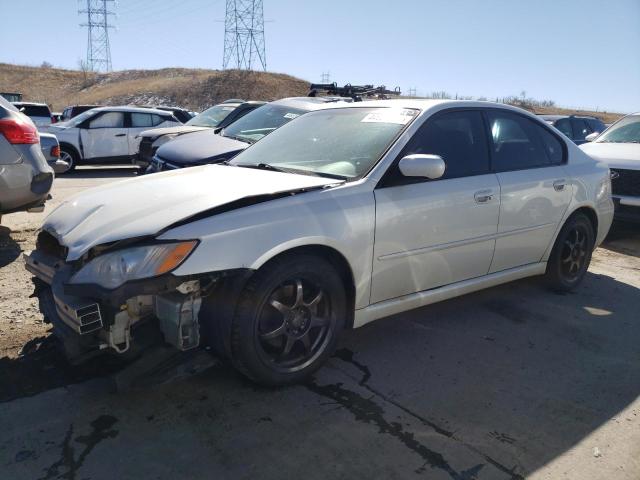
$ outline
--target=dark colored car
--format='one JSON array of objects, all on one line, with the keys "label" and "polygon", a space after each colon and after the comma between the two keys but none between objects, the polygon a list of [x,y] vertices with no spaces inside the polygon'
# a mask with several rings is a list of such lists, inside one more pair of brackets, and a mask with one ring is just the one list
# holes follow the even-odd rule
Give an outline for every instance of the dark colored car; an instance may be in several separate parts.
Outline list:
[{"label": "dark colored car", "polygon": [[34,122],[5,99],[0,97],[0,217],[4,214],[22,210],[41,211],[48,197],[54,178],[54,172],[47,162],[41,149],[40,138]]},{"label": "dark colored car", "polygon": [[147,168],[147,173],[153,173],[161,171],[212,163],[219,163],[230,159],[257,141],[291,120],[307,112],[319,109],[324,105],[341,100],[322,97],[295,97],[275,101],[264,105],[231,124],[218,133],[218,129],[196,132],[171,141],[160,147],[154,156],[151,165]]},{"label": "dark colored car", "polygon": [[228,126],[253,110],[265,104],[265,102],[257,101],[247,101],[236,99],[231,99],[208,109],[188,120],[184,125],[167,128],[157,129],[142,132],[139,136],[141,137],[139,150],[135,160],[135,164],[145,168],[149,166],[156,151],[161,145],[178,136],[203,130],[207,131],[211,129],[219,130]]},{"label": "dark colored car", "polygon": [[607,128],[600,119],[591,116],[561,115],[540,115],[546,122],[554,126],[575,143],[579,145],[587,142],[586,137],[593,133],[601,133]]},{"label": "dark colored car", "polygon": [[102,106],[100,105],[75,105],[73,106],[69,106],[64,109],[62,113],[61,121],[66,121],[88,110]]}]

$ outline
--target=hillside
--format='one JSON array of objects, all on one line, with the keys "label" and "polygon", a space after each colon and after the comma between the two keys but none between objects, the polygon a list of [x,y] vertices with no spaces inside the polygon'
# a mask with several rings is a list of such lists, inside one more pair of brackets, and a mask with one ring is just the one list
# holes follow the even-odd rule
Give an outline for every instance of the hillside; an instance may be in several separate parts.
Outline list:
[{"label": "hillside", "polygon": [[25,101],[46,102],[55,111],[61,111],[66,105],[81,104],[146,104],[177,105],[198,111],[229,98],[240,98],[260,100],[270,100],[290,96],[307,95],[309,82],[288,75],[272,73],[231,70],[224,71],[197,69],[169,68],[158,70],[135,70],[121,71],[104,74],[95,74],[63,69],[21,66],[0,63],[0,91],[21,92]]},{"label": "hillside", "polygon": [[[198,111],[229,98],[241,98],[257,100],[271,100],[291,96],[303,96],[307,94],[309,82],[284,74],[235,70],[224,71],[199,69],[171,68],[156,70],[128,70],[102,74],[53,68],[23,66],[0,63],[0,91],[18,92],[23,93],[25,101],[46,102],[55,111],[61,111],[66,105],[81,104],[138,104],[175,105]],[[581,114],[598,116],[606,123],[612,123],[622,116],[618,113],[569,110],[556,107],[532,107],[533,113],[560,114]]]}]

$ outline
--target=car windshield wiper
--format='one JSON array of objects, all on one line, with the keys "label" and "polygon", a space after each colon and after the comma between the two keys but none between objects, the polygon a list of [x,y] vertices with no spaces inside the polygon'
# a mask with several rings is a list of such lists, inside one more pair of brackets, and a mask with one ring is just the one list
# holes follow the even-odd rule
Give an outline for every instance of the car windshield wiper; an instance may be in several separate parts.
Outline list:
[{"label": "car windshield wiper", "polygon": [[221,134],[221,136],[239,141],[250,144],[254,143],[252,140],[245,138],[224,133],[224,129]]},{"label": "car windshield wiper", "polygon": [[267,170],[274,171],[278,172],[291,173],[291,171],[283,168],[277,167],[267,163],[260,163],[256,164],[236,164],[236,166],[248,168]]}]

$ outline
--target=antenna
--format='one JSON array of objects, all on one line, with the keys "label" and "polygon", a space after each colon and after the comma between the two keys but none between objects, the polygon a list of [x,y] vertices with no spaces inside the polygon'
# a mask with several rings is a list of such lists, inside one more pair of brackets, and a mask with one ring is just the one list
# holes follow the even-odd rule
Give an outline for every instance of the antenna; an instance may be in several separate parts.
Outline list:
[{"label": "antenna", "polygon": [[264,28],[263,0],[226,0],[226,6],[223,69],[233,68],[251,70],[256,62],[261,66],[262,70],[266,71],[266,56],[265,51]]},{"label": "antenna", "polygon": [[109,24],[109,15],[115,15],[113,11],[108,10],[108,5],[115,0],[86,0],[86,9],[78,11],[78,14],[87,14],[87,22],[79,25],[88,28],[88,38],[86,60],[88,70],[93,71],[112,71],[112,66],[108,30],[114,27]]}]

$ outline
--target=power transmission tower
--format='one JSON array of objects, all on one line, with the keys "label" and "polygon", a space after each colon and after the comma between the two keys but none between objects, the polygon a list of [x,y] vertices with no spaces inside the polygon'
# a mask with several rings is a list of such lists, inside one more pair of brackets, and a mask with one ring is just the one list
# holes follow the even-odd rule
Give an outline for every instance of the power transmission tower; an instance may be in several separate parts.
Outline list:
[{"label": "power transmission tower", "polygon": [[262,69],[266,72],[266,56],[265,51],[264,28],[263,0],[226,0],[226,6],[223,69],[232,68],[252,70],[255,62],[259,63]]},{"label": "power transmission tower", "polygon": [[417,95],[416,88],[414,87],[410,87],[408,91],[408,96],[411,97],[416,97]]},{"label": "power transmission tower", "polygon": [[109,24],[109,16],[115,13],[107,8],[113,0],[86,0],[86,9],[79,10],[78,14],[87,14],[87,22],[79,25],[88,28],[87,56],[86,57],[87,69],[91,71],[112,71],[112,66],[108,30],[114,27]]},{"label": "power transmission tower", "polygon": [[323,72],[321,76],[321,83],[326,84],[330,83],[330,72]]}]

